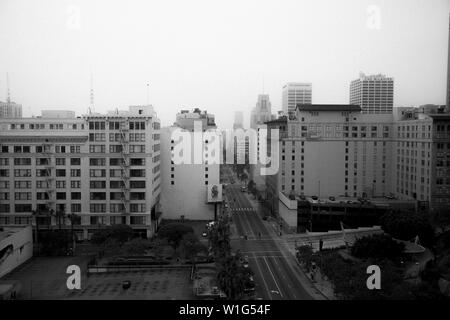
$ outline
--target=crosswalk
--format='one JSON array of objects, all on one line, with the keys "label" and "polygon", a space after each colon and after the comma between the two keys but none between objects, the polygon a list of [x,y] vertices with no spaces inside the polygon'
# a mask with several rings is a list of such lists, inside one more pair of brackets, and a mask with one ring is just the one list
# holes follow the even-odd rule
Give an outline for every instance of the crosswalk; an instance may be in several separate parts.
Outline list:
[{"label": "crosswalk", "polygon": [[246,208],[241,207],[239,208],[232,208],[233,211],[255,211],[254,208],[244,207]]}]

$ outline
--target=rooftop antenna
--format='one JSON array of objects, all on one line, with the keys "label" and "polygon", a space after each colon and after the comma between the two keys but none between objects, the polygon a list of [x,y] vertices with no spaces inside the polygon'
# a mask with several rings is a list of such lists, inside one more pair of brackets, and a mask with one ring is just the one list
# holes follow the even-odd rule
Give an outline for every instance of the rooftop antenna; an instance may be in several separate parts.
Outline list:
[{"label": "rooftop antenna", "polygon": [[7,71],[6,77],[7,93],[7,103],[9,104],[11,103],[10,92],[9,79],[9,75]]},{"label": "rooftop antenna", "polygon": [[93,80],[93,75],[91,71],[90,84],[90,99],[89,114],[91,114],[94,110],[94,97]]},{"label": "rooftop antenna", "polygon": [[146,88],[146,100],[147,98],[146,103],[148,107],[149,104],[149,84],[147,81]]}]

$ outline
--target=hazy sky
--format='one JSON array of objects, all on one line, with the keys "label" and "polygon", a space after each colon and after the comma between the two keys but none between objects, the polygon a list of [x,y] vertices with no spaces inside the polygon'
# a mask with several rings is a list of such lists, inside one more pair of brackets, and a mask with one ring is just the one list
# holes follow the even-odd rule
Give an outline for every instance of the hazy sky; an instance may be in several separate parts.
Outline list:
[{"label": "hazy sky", "polygon": [[284,82],[295,81],[313,82],[313,103],[349,103],[349,82],[362,71],[366,73],[385,73],[395,79],[394,105],[445,104],[445,98],[450,0],[291,0],[226,0],[136,1],[0,0],[0,101],[6,100],[6,72],[9,72],[12,99],[24,106],[24,116],[39,115],[41,109],[69,109],[84,114],[89,104],[90,72],[94,73],[95,107],[100,112],[147,102],[146,83],[150,82],[150,99],[164,125],[173,123],[177,110],[198,107],[216,115],[216,121],[220,127],[231,127],[235,110],[243,110],[248,124],[250,111],[263,89],[270,95],[273,111],[281,110],[281,89]]}]

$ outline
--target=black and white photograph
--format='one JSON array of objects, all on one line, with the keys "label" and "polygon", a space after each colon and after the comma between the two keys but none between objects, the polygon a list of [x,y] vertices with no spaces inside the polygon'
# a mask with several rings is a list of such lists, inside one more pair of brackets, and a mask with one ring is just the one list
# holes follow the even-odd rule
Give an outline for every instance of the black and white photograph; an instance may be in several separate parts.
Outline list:
[{"label": "black and white photograph", "polygon": [[450,302],[450,0],[109,0],[0,0],[0,305],[27,303],[71,303],[71,310],[88,299],[93,306],[113,299],[118,304],[146,301],[145,308],[167,307],[167,318],[194,319],[241,317],[281,317],[284,308],[320,303],[317,308],[364,300]]}]

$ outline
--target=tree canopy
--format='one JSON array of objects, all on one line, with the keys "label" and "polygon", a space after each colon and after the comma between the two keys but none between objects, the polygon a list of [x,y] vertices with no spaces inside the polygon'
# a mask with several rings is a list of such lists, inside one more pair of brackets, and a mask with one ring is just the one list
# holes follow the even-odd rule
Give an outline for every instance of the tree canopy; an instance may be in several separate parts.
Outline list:
[{"label": "tree canopy", "polygon": [[364,259],[371,258],[378,260],[383,259],[395,260],[399,258],[404,250],[404,244],[393,240],[391,236],[384,234],[378,234],[370,236],[361,238],[355,241],[354,245],[351,249],[351,254],[356,257]]},{"label": "tree canopy", "polygon": [[158,238],[165,239],[171,244],[174,249],[178,248],[183,237],[185,235],[189,233],[193,233],[194,232],[193,228],[185,224],[181,223],[169,223],[167,224],[162,226],[158,232],[157,234]]}]

